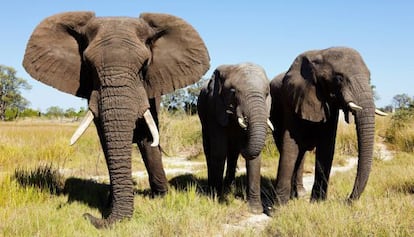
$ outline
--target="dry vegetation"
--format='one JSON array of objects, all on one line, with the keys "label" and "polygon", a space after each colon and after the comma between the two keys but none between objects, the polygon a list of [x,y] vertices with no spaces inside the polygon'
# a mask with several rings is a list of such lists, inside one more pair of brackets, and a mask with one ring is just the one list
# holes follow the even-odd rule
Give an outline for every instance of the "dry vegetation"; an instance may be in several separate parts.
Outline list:
[{"label": "dry vegetation", "polygon": [[[164,198],[151,199],[148,194],[149,186],[146,178],[136,178],[135,212],[132,219],[118,224],[109,230],[97,230],[81,217],[84,212],[92,212],[95,216],[100,216],[100,208],[105,204],[108,187],[105,180],[95,180],[90,178],[107,176],[107,171],[95,129],[91,126],[75,146],[68,146],[70,137],[78,124],[39,121],[21,122],[0,123],[0,236],[258,236],[257,229],[250,227],[226,230],[223,224],[236,224],[248,215],[243,191],[244,183],[242,177],[238,177],[236,195],[230,195],[227,203],[220,203],[205,194],[206,170],[201,170],[193,174],[169,175],[171,185],[169,194]],[[327,202],[309,203],[308,198],[295,200],[283,207],[276,207],[274,216],[267,222],[263,223],[262,236],[411,236],[414,232],[414,155],[413,150],[414,124],[413,120],[401,121],[405,129],[397,128],[395,117],[377,118],[377,141],[386,140],[388,146],[396,151],[395,156],[390,162],[375,159],[367,188],[360,200],[351,205],[346,204],[345,200],[352,188],[355,176],[355,170],[337,174],[332,177]],[[171,156],[185,156],[192,160],[203,161],[200,125],[197,116],[179,115],[172,117],[162,113],[161,123],[161,143],[166,153]],[[341,165],[347,157],[356,155],[355,133],[353,125],[339,125],[335,165]],[[263,187],[265,193],[271,193],[270,182],[276,176],[277,154],[270,133],[263,154]],[[141,171],[145,170],[137,150],[133,148],[133,171]],[[313,157],[311,153],[307,159],[307,171],[312,172]]]}]

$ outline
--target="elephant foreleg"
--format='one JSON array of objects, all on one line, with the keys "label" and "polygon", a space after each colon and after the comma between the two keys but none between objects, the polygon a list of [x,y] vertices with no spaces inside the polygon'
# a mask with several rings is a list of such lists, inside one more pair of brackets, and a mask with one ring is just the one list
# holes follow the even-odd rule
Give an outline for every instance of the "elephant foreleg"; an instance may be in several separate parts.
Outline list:
[{"label": "elephant foreleg", "polygon": [[236,170],[237,166],[237,162],[239,154],[239,152],[237,149],[231,148],[230,148],[228,153],[227,156],[227,161],[226,174],[224,180],[224,191],[225,193],[230,190],[231,185],[234,183],[235,179]]},{"label": "elephant foreleg", "polygon": [[227,138],[223,132],[222,127],[216,127],[203,127],[203,143],[206,156],[208,176],[208,185],[212,192],[218,196],[218,197],[222,197],[223,191],[223,176],[226,157],[228,147]]},{"label": "elephant foreleg", "polygon": [[213,193],[214,194],[215,194],[219,197],[223,197],[223,177],[225,161],[225,155],[221,155],[213,154],[209,157],[209,161],[207,162],[208,174],[208,184],[211,189],[212,189]]},{"label": "elephant foreleg", "polygon": [[260,189],[261,181],[260,171],[261,163],[261,157],[259,154],[259,156],[255,158],[250,160],[246,160],[247,178],[248,179],[247,186],[247,198],[249,205],[250,212],[254,213],[255,214],[259,214],[263,213],[263,208],[261,200],[261,187]]}]

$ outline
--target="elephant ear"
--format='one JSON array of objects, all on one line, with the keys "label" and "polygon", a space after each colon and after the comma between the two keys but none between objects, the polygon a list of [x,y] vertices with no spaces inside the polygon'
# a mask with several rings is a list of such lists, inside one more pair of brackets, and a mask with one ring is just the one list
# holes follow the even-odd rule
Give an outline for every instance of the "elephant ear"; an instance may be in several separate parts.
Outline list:
[{"label": "elephant ear", "polygon": [[229,120],[228,115],[226,112],[226,107],[225,103],[221,94],[223,85],[223,80],[220,75],[220,70],[216,69],[213,74],[208,84],[208,96],[209,100],[208,100],[210,111],[216,117],[216,121],[222,126],[227,126]]},{"label": "elephant ear", "polygon": [[89,20],[96,15],[92,12],[68,12],[51,16],[42,21],[34,30],[27,45],[23,61],[23,65],[26,70],[33,78],[64,92],[86,98],[90,92],[81,86],[82,66],[82,60],[80,52],[81,48],[80,41],[80,30]]},{"label": "elephant ear", "polygon": [[318,87],[314,72],[315,68],[312,61],[305,55],[300,55],[295,60],[291,67],[285,76],[283,84],[285,88],[284,90],[287,94],[288,100],[290,101],[294,111],[300,118],[314,122],[325,122],[329,116],[329,108],[318,93]]},{"label": "elephant ear", "polygon": [[195,29],[185,21],[177,17],[165,14],[145,13],[140,15],[140,18],[147,22],[155,31],[156,36],[150,43],[152,54],[145,76],[147,82],[145,86],[149,97],[154,97],[169,93],[176,89],[181,88],[194,83],[200,79],[210,67],[210,59],[205,44]]}]

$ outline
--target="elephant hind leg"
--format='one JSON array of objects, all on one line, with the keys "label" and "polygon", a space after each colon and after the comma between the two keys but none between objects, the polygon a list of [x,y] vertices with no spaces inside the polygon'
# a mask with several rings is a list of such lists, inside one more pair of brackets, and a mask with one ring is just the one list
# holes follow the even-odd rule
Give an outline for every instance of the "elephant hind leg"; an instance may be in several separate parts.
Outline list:
[{"label": "elephant hind leg", "polygon": [[332,152],[332,155],[324,155],[325,152],[318,151],[318,148],[316,151],[315,178],[315,179],[311,195],[311,201],[325,200],[327,196],[327,192],[328,186],[331,167],[332,166],[333,154]]},{"label": "elephant hind leg", "polygon": [[304,166],[305,156],[305,152],[300,152],[298,156],[298,158],[296,162],[294,171],[292,179],[291,198],[291,199],[295,198],[299,198],[305,196],[306,194],[306,189],[304,188],[303,179]]},{"label": "elephant hind leg", "polygon": [[137,143],[147,170],[149,178],[149,182],[151,190],[153,196],[163,196],[167,193],[168,189],[167,180],[165,172],[163,167],[160,148],[151,146],[152,141],[147,141],[149,140],[145,139]]},{"label": "elephant hind leg", "polygon": [[277,174],[275,188],[276,200],[276,204],[286,204],[289,200],[291,196],[292,181],[294,174],[295,169],[295,165],[300,153],[299,148],[296,142],[290,136],[288,130],[283,137],[284,141],[283,146],[280,152],[280,156]]}]

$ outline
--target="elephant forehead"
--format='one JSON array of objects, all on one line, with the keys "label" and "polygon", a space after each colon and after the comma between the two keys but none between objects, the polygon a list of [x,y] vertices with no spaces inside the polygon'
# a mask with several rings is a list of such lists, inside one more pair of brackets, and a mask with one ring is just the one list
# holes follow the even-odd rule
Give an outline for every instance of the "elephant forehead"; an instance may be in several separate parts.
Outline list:
[{"label": "elephant forehead", "polygon": [[266,93],[269,92],[269,81],[265,81],[263,78],[256,75],[249,75],[248,77],[242,76],[240,77],[236,77],[235,80],[231,82],[231,87],[237,88],[240,91],[246,92],[249,91],[251,92],[254,91],[262,93]]},{"label": "elephant forehead", "polygon": [[126,34],[135,34],[140,36],[143,35],[150,36],[148,35],[153,34],[152,30],[145,21],[141,20],[143,19],[128,17],[99,17],[93,19],[86,25],[86,29],[87,33],[104,34],[117,34],[121,33]]}]

